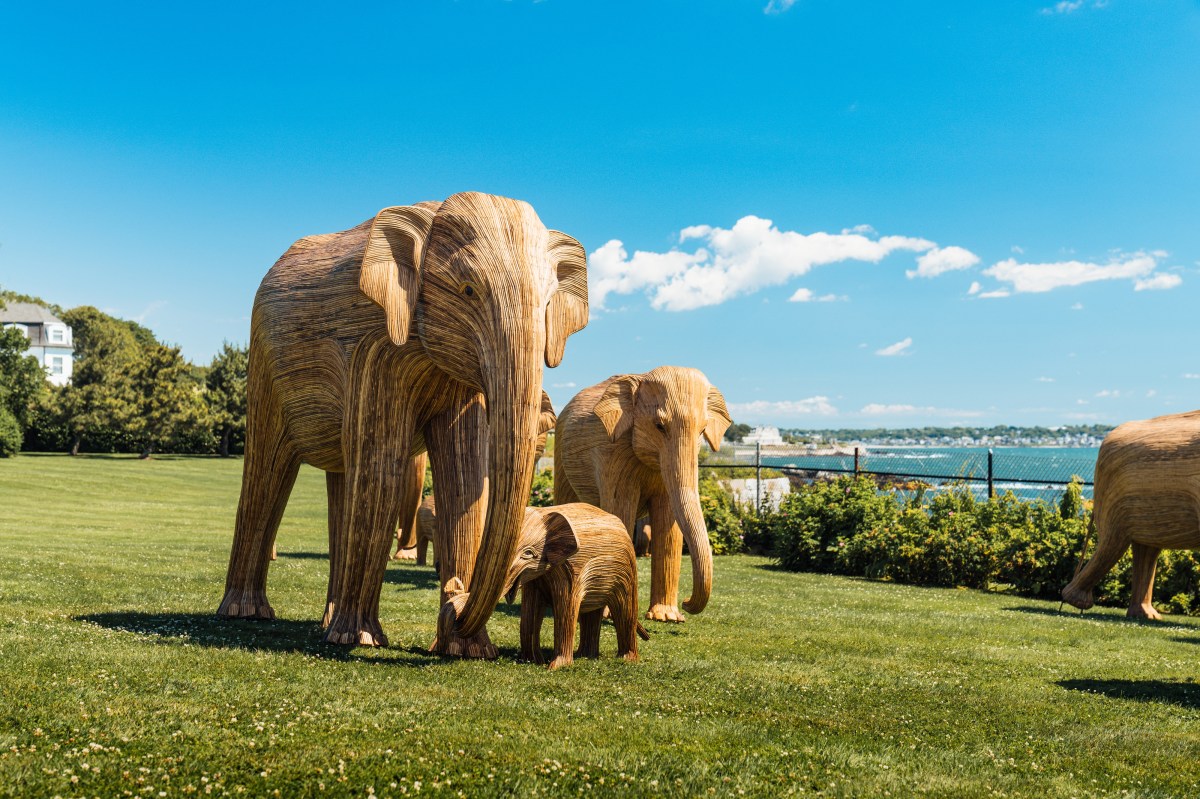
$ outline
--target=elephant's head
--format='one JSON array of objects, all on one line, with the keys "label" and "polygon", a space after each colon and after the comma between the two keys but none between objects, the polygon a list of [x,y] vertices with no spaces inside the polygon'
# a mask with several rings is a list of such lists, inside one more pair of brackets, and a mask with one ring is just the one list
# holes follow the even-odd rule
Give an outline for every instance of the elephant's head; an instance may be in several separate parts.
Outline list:
[{"label": "elephant's head", "polygon": [[476,456],[488,459],[488,512],[485,530],[457,627],[467,637],[480,631],[503,592],[505,574],[513,556],[530,485],[541,416],[543,362],[552,368],[561,362],[567,337],[585,326],[588,318],[586,255],[578,241],[562,233],[547,230],[528,203],[480,193],[456,194],[437,206],[429,203],[385,209],[376,216],[369,234],[360,275],[360,289],[385,310],[388,336],[399,346],[415,334],[435,365],[453,378],[484,393],[489,423],[487,449]]},{"label": "elephant's head", "polygon": [[567,560],[579,550],[578,538],[567,516],[556,511],[528,508],[522,525],[516,554],[509,565],[505,578],[506,601],[514,602],[516,589],[526,582],[544,574],[553,567]]},{"label": "elephant's head", "polygon": [[543,456],[548,439],[549,432],[556,426],[557,418],[548,394],[543,389],[538,427],[538,436],[535,448],[535,463]]},{"label": "elephant's head", "polygon": [[641,375],[623,375],[612,380],[594,409],[613,442],[623,438],[629,441],[638,460],[660,474],[675,517],[690,551],[693,575],[693,594],[684,603],[685,610],[698,614],[705,606],[711,593],[712,558],[698,493],[698,457],[701,436],[715,451],[731,421],[722,394],[696,369],[677,367],[660,367]]}]

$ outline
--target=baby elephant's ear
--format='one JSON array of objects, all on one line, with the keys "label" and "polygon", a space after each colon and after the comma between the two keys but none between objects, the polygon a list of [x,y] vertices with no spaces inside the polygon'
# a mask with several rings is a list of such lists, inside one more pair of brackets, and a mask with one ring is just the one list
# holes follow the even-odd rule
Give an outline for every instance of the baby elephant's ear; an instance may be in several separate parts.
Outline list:
[{"label": "baby elephant's ear", "polygon": [[550,511],[545,514],[544,521],[546,532],[546,540],[543,552],[543,561],[550,566],[556,565],[568,559],[579,550],[579,543],[577,535],[571,522],[567,516],[556,511]]}]

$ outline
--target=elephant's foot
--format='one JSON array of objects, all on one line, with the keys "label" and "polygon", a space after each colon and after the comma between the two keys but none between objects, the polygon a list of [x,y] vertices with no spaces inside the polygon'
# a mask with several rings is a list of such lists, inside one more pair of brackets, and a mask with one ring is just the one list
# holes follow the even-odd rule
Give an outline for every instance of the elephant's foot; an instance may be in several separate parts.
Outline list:
[{"label": "elephant's foot", "polygon": [[686,621],[685,617],[680,611],[677,606],[660,603],[652,604],[652,605],[646,613],[645,618],[652,620],[664,622],[682,623]]},{"label": "elephant's foot", "polygon": [[1083,590],[1077,587],[1072,583],[1063,589],[1061,594],[1063,601],[1081,610],[1085,610],[1091,608],[1094,603],[1093,595],[1091,590]]},{"label": "elephant's foot", "polygon": [[265,590],[257,589],[229,589],[217,611],[217,616],[224,618],[237,618],[267,620],[275,619],[275,613],[267,600]]},{"label": "elephant's foot", "polygon": [[1143,603],[1131,604],[1127,611],[1127,618],[1153,620],[1158,621],[1163,617],[1158,613],[1150,602]]},{"label": "elephant's foot", "polygon": [[573,657],[569,654],[563,654],[557,656],[548,664],[547,669],[553,671],[573,664]]},{"label": "elephant's foot", "polygon": [[632,651],[626,653],[622,656],[625,661],[630,663],[639,662],[639,657],[637,653]]},{"label": "elephant's foot", "polygon": [[522,649],[518,657],[521,662],[531,663],[541,665],[545,662],[540,646],[530,649]]},{"label": "elephant's foot", "polygon": [[389,643],[378,619],[364,619],[356,614],[334,612],[328,624],[323,642],[340,645],[385,647]]},{"label": "elephant's foot", "polygon": [[399,547],[392,557],[393,560],[416,561],[417,559],[416,547],[401,549]]},{"label": "elephant's foot", "polygon": [[491,641],[485,628],[472,637],[465,637],[458,634],[457,630],[453,630],[446,634],[439,634],[430,649],[431,652],[445,656],[472,659],[480,659],[493,660],[497,658],[500,652]]}]

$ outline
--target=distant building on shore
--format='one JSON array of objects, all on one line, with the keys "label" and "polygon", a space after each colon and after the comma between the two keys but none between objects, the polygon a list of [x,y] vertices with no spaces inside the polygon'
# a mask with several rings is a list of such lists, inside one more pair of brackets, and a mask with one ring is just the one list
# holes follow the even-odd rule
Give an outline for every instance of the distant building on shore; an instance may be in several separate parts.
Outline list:
[{"label": "distant building on shore", "polygon": [[742,444],[781,445],[784,443],[783,439],[778,428],[769,426],[764,427],[757,427],[750,433],[744,436],[742,440]]},{"label": "distant building on shore", "polygon": [[34,356],[46,371],[48,380],[55,385],[62,386],[69,382],[73,372],[73,337],[71,328],[47,309],[32,303],[10,302],[0,309],[0,324],[5,328],[15,328],[21,331],[29,341],[28,354]]}]

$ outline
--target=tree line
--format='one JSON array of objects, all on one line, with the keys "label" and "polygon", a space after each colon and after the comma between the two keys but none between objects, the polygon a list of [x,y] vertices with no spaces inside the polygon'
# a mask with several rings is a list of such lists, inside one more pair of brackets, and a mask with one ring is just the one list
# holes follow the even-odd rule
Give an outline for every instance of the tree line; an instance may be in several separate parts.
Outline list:
[{"label": "tree line", "polygon": [[24,355],[29,343],[17,329],[0,329],[0,456],[22,449],[29,451],[106,452],[136,452],[147,458],[155,452],[239,454],[244,447],[248,348],[226,343],[208,365],[193,365],[182,356],[180,348],[157,340],[151,330],[135,322],[114,317],[88,305],[65,310],[37,298],[0,290],[0,306],[7,302],[32,302],[48,308],[72,328],[75,351],[71,383],[60,387],[50,384],[34,356]]}]

